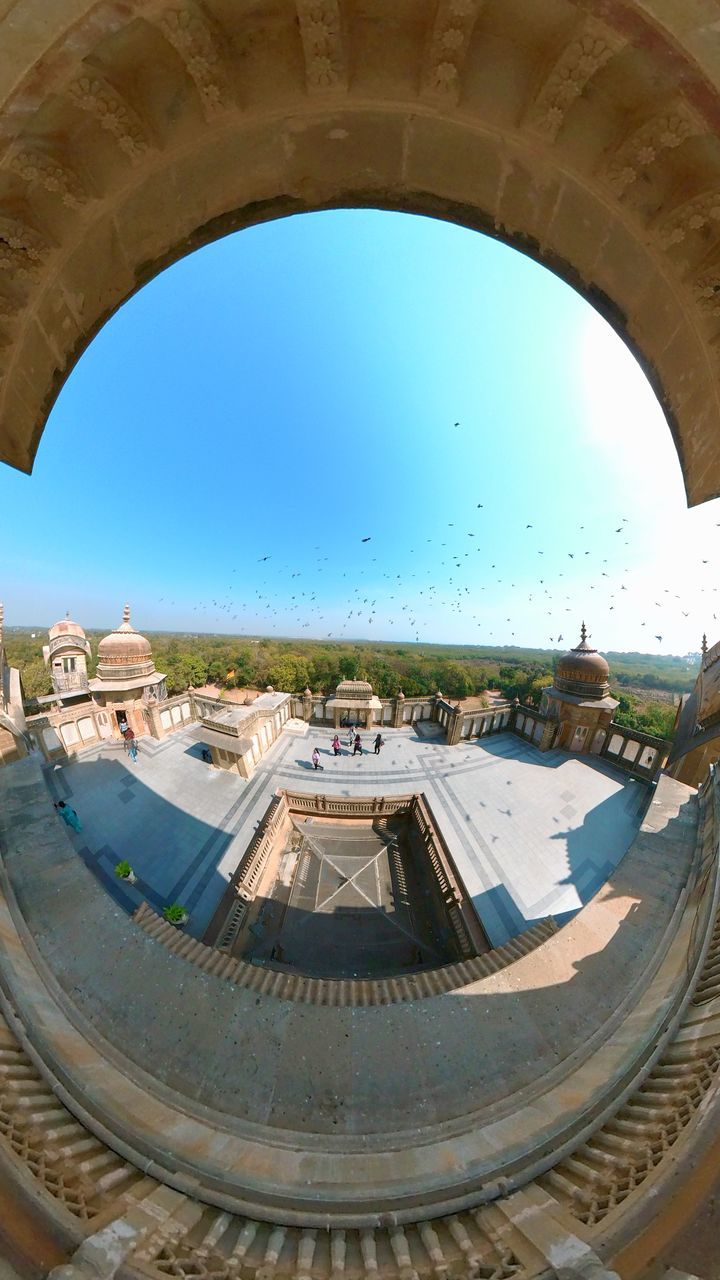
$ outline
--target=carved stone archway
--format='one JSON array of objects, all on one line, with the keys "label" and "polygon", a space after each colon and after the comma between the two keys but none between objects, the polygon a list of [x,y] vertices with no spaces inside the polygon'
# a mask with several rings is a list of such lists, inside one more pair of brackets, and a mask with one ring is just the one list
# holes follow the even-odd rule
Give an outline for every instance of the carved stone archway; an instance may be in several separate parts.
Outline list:
[{"label": "carved stone archway", "polygon": [[[232,230],[300,211],[346,206],[373,206],[435,215],[500,237],[549,266],[588,298],[638,353],[663,405],[678,450],[690,504],[720,494],[720,405],[718,390],[720,319],[720,58],[715,37],[720,4],[705,0],[0,0],[0,460],[30,472],[47,417],[66,376],[99,327],[130,295],[174,260]],[[2,1028],[13,1093],[25,1088],[17,1131],[3,1118],[15,1152],[29,1151],[58,1206],[57,1219],[4,1171],[0,1182],[27,1196],[22,1212],[42,1220],[60,1261],[95,1212],[99,1223],[77,1257],[90,1271],[105,1248],[118,1266],[136,1237],[141,1274],[165,1275],[174,1243],[187,1250],[170,1274],[214,1275],[207,1261],[218,1241],[227,1241],[229,1277],[250,1274],[243,1249],[262,1239],[255,1275],[319,1277],[540,1276],[557,1263],[567,1275],[601,1268],[587,1237],[610,1261],[626,1250],[625,1276],[637,1275],[656,1247],[652,1184],[645,1203],[604,1229],[597,1171],[613,1159],[601,1145],[589,1159],[585,1218],[570,1173],[556,1201],[541,1182],[510,1197],[507,1179],[486,1187],[488,1209],[476,1205],[424,1223],[413,1205],[403,1221],[389,1213],[340,1223],[327,1238],[288,1210],[235,1222],[216,1194],[193,1202],[196,1181],[175,1169],[172,1191],[161,1173],[65,1091],[62,1061],[49,1084],[15,1008],[3,1003],[13,1027]],[[689,1128],[674,1198],[669,1174],[655,1171],[650,1143],[640,1154],[678,1219],[691,1214],[709,1184],[719,1122],[717,1104],[697,1137],[692,1111],[713,1088],[720,1048],[692,1058],[701,1003],[652,1083],[658,1100],[673,1081],[672,1122]],[[76,1186],[66,1187],[44,1163],[42,1116],[58,1141],[90,1152]],[[606,1195],[620,1204],[638,1170],[630,1163]],[[442,1214],[443,1178],[433,1190],[432,1213]],[[27,1137],[27,1115],[35,1118],[37,1153]],[[656,1146],[669,1143],[663,1112]],[[714,993],[714,951],[707,982]]]},{"label": "carved stone archway", "polygon": [[680,455],[691,504],[720,492],[720,410],[717,385],[720,300],[720,103],[713,43],[706,34],[707,3],[691,0],[673,10],[661,0],[543,0],[419,0],[392,6],[367,0],[277,0],[261,8],[246,2],[183,0],[16,0],[0,25],[0,458],[30,471],[47,415],[68,372],[101,324],[130,294],[173,260],[234,228],[301,210],[356,204],[405,209],[452,219],[505,238],[561,274],[606,315],[639,355],[661,399]]}]

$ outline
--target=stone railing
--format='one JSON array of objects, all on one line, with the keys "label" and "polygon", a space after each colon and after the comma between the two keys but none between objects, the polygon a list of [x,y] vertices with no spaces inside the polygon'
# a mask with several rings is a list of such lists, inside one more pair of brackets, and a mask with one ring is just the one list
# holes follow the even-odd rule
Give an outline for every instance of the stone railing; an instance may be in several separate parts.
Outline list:
[{"label": "stone railing", "polygon": [[[605,731],[605,737],[599,749],[591,754],[604,758],[637,778],[652,780],[665,763],[671,744],[666,740],[612,722]],[[544,750],[550,749],[554,746],[560,726],[557,721],[528,706],[516,706],[507,727]]]},{"label": "stone railing", "polygon": [[27,729],[47,760],[51,760],[73,755],[85,748],[112,737],[112,729],[110,721],[110,711],[97,706],[89,699],[73,706],[61,706],[27,717]]},{"label": "stone railing", "polygon": [[600,754],[619,767],[640,778],[652,779],[664,765],[670,751],[671,743],[667,740],[616,724],[612,722],[607,731],[605,742]]},{"label": "stone railing", "polygon": [[435,821],[429,803],[424,795],[418,793],[412,797],[411,809],[415,824],[451,922],[462,954],[466,958],[485,949],[487,940],[476,913],[469,902],[448,847]]},{"label": "stone railing", "polygon": [[[395,728],[413,724],[420,720],[433,720],[437,718],[436,711],[437,695],[424,695],[416,697],[406,697],[380,698],[381,710],[375,713],[373,721],[378,727]],[[314,694],[308,697],[293,694],[293,716],[314,724],[334,726],[334,708],[326,708],[326,704],[333,694],[323,695]]]},{"label": "stone railing", "polygon": [[375,816],[389,816],[396,813],[411,810],[413,799],[413,795],[360,797],[354,798],[330,795],[313,795],[287,791],[285,794],[290,812],[305,813],[319,813],[342,817]]},{"label": "stone railing", "polygon": [[278,831],[288,816],[288,803],[284,792],[279,792],[273,799],[243,858],[234,878],[234,883],[238,896],[250,901],[254,896]]}]

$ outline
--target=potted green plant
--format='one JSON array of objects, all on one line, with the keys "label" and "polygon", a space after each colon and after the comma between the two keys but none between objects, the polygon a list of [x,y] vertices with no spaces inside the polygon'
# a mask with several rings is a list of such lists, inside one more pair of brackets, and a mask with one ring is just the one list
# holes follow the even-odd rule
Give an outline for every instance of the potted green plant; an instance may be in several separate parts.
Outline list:
[{"label": "potted green plant", "polygon": [[122,860],[115,866],[115,875],[133,885],[136,881],[137,877],[130,864],[127,860]]},{"label": "potted green plant", "polygon": [[172,924],[179,926],[186,924],[189,919],[189,914],[186,908],[177,902],[166,906],[163,910],[163,915],[166,921]]}]

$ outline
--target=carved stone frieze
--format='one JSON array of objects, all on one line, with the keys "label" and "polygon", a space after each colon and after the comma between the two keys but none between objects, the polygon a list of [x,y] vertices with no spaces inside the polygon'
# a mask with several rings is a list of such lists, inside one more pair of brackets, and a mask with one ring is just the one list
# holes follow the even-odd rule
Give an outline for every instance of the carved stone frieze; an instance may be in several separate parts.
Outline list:
[{"label": "carved stone frieze", "polygon": [[166,38],[179,55],[198,91],[206,117],[210,118],[225,110],[230,104],[228,81],[220,52],[216,35],[209,21],[197,4],[177,4],[164,9],[158,14],[157,23]]},{"label": "carved stone frieze", "polygon": [[473,30],[484,0],[438,0],[435,17],[428,41],[422,76],[421,91],[423,95],[455,103],[459,96],[462,71],[467,55]]},{"label": "carved stone frieze", "polygon": [[636,180],[642,170],[650,167],[662,152],[679,146],[689,138],[707,132],[707,127],[684,101],[677,101],[660,114],[654,116],[628,135],[612,155],[604,170],[604,178],[615,194],[620,197]]},{"label": "carved stone frieze", "polygon": [[527,113],[526,124],[549,141],[554,141],[562,125],[569,108],[581,95],[590,81],[624,44],[624,40],[595,19],[588,18],[556,58],[533,100]]},{"label": "carved stone frieze", "polygon": [[73,209],[78,208],[87,201],[88,195],[75,173],[56,158],[38,149],[20,149],[11,154],[8,163],[10,168],[24,179],[31,186],[36,184],[46,190],[58,195],[65,206]]},{"label": "carved stone frieze", "polygon": [[682,242],[691,233],[700,230],[714,222],[720,222],[720,191],[712,190],[701,194],[688,201],[684,202],[661,221],[657,228],[656,235],[662,247],[666,249]]},{"label": "carved stone frieze", "polygon": [[307,86],[310,91],[341,90],[347,88],[347,65],[338,0],[295,0],[305,61]]},{"label": "carved stone frieze", "polygon": [[97,118],[102,127],[114,136],[119,146],[130,159],[135,161],[143,157],[150,148],[150,139],[147,130],[134,108],[99,74],[92,72],[80,76],[68,86],[68,92],[75,105]]}]

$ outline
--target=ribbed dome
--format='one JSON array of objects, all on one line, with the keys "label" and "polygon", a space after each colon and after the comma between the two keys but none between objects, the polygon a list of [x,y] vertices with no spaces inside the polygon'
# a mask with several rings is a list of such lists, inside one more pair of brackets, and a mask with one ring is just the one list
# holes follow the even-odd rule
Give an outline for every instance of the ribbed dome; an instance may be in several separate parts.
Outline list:
[{"label": "ribbed dome", "polygon": [[97,672],[98,678],[121,679],[152,674],[155,670],[149,641],[131,625],[129,605],[125,604],[122,624],[99,642]]},{"label": "ribbed dome", "polygon": [[581,632],[581,640],[577,646],[562,656],[558,663],[554,684],[559,690],[589,698],[602,699],[609,691],[609,667],[607,662],[598,651],[587,643],[587,632],[583,621]]},{"label": "ribbed dome", "polygon": [[85,640],[85,632],[82,626],[67,617],[53,625],[49,630],[48,634],[51,641],[62,635],[75,636],[79,637],[81,640]]},{"label": "ribbed dome", "polygon": [[344,680],[337,685],[336,692],[336,697],[347,699],[367,699],[373,697],[373,692],[371,684],[365,681],[359,680]]}]

